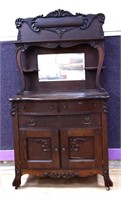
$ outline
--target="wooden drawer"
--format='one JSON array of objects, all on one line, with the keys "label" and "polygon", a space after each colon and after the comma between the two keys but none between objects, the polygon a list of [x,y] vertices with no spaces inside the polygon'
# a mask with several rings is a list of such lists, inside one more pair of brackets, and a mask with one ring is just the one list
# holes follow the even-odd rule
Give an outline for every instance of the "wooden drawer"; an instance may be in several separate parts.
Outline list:
[{"label": "wooden drawer", "polygon": [[34,113],[47,114],[45,113],[50,114],[48,113],[52,114],[57,113],[57,103],[53,101],[46,102],[38,101],[33,101],[35,102],[31,101],[27,101],[25,102],[20,102],[18,105],[18,112],[21,113]]},{"label": "wooden drawer", "polygon": [[43,102],[41,101],[33,101],[19,102],[18,107],[18,112],[21,113],[30,113],[47,114],[55,114],[59,113],[62,114],[66,114],[71,113],[71,114],[84,112],[86,111],[90,111],[94,112],[101,111],[101,107],[100,100],[73,100],[69,101],[68,100],[64,101],[56,101],[58,102],[52,101]]},{"label": "wooden drawer", "polygon": [[60,112],[63,113],[77,113],[87,111],[101,111],[101,107],[100,100],[76,100],[72,101],[66,101],[60,102]]},{"label": "wooden drawer", "polygon": [[19,118],[19,128],[39,128],[48,128],[52,127],[56,128],[67,127],[80,127],[84,128],[93,127],[101,127],[101,113],[90,113],[92,114],[74,115],[66,115],[60,116],[62,115],[53,116],[55,115],[49,116],[39,116],[29,115],[31,116],[25,115],[20,115]]}]

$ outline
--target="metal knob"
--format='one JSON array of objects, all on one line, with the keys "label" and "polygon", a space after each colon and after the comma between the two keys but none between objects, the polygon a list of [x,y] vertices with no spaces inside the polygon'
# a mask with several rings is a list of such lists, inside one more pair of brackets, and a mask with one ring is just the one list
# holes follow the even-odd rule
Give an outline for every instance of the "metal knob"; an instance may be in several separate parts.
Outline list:
[{"label": "metal knob", "polygon": [[56,151],[54,152],[56,152],[60,151],[59,150],[58,146],[57,148],[56,146],[54,150]]},{"label": "metal knob", "polygon": [[50,107],[50,110],[54,110],[54,106],[50,105],[49,109]]},{"label": "metal knob", "polygon": [[65,147],[62,147],[62,150],[63,152],[67,150],[66,149]]},{"label": "metal knob", "polygon": [[68,108],[68,105],[65,104],[63,107],[65,110]]}]

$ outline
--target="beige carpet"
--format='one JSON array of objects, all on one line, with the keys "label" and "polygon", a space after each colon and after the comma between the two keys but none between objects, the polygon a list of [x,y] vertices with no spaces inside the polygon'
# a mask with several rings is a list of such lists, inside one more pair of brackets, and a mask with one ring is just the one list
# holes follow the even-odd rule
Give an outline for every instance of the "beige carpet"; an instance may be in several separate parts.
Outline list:
[{"label": "beige carpet", "polygon": [[112,200],[116,200],[121,199],[121,169],[110,169],[110,177],[112,180],[114,185],[115,186],[111,187],[110,191],[107,191],[104,186],[103,177],[99,175],[85,178],[75,178],[67,180],[65,179],[60,179],[56,180],[48,178],[43,178],[34,177],[26,175],[22,176],[22,184],[16,191],[12,185],[12,183],[14,176],[14,167],[10,166],[10,167],[6,166],[8,167],[0,167],[0,199],[2,200],[6,200],[10,199],[15,200],[23,199],[36,200],[66,200],[87,200],[91,199],[96,200],[108,200],[106,199]]}]

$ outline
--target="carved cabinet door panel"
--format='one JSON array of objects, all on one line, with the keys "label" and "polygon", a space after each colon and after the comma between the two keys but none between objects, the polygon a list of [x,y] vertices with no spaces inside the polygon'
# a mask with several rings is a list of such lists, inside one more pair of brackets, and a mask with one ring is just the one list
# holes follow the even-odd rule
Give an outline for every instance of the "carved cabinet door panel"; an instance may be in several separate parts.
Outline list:
[{"label": "carved cabinet door panel", "polygon": [[61,131],[61,154],[62,164],[62,168],[100,168],[102,165],[102,140],[101,129],[64,129],[62,130]]},{"label": "carved cabinet door panel", "polygon": [[24,168],[45,168],[43,169],[50,168],[58,168],[60,167],[59,158],[59,146],[58,135],[58,131],[54,129],[54,130],[45,129],[42,129],[38,130],[24,130],[20,131],[20,153],[21,167]]}]

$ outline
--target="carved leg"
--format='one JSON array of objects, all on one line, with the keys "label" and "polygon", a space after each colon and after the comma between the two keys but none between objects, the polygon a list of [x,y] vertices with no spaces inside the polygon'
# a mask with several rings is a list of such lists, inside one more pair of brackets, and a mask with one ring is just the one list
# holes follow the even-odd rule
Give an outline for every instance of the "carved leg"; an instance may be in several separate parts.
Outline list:
[{"label": "carved leg", "polygon": [[105,186],[107,190],[110,190],[110,186],[113,186],[113,182],[111,180],[109,176],[109,171],[108,170],[104,170],[104,175],[103,173]]},{"label": "carved leg", "polygon": [[16,189],[20,186],[21,182],[21,174],[19,170],[17,168],[15,171],[15,177],[12,184],[14,187],[15,185],[15,189]]}]

